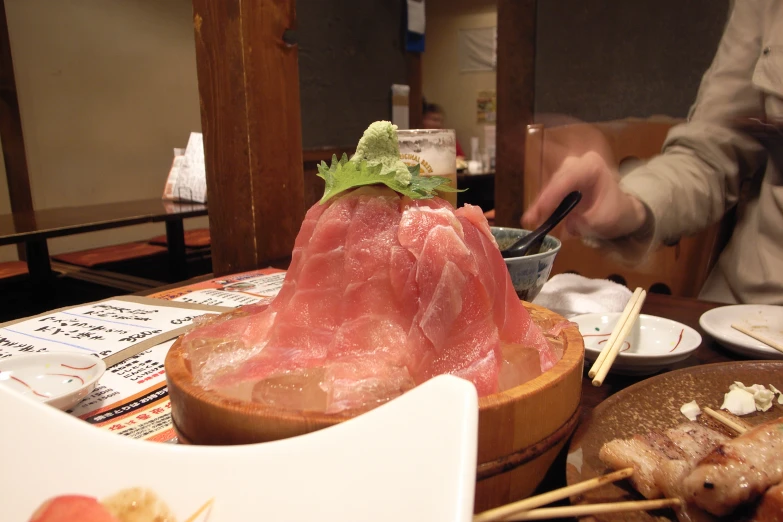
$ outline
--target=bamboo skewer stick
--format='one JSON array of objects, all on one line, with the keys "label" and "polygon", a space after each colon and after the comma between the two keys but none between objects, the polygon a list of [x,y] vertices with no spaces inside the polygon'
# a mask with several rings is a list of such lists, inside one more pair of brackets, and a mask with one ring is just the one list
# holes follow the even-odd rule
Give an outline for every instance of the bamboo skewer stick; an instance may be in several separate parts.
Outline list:
[{"label": "bamboo skewer stick", "polygon": [[214,501],[214,498],[209,500],[203,505],[193,514],[184,522],[195,522],[200,515],[204,512],[211,507]]},{"label": "bamboo skewer stick", "polygon": [[643,291],[643,288],[637,287],[625,307],[618,320],[606,344],[599,354],[588,373],[589,378],[594,378],[603,364],[609,352],[611,347],[615,342],[622,328],[634,305]]},{"label": "bamboo skewer stick", "polygon": [[506,520],[511,516],[521,512],[526,511],[575,495],[630,477],[633,473],[633,468],[626,468],[621,470],[558,489],[483,512],[473,517],[473,522],[487,522],[499,520]]},{"label": "bamboo skewer stick", "polygon": [[749,428],[708,407],[703,408],[704,413],[708,415],[726,426],[736,431],[741,434],[745,433]]},{"label": "bamboo skewer stick", "polygon": [[576,517],[599,514],[635,511],[643,511],[673,507],[679,507],[683,503],[678,499],[673,498],[669,499],[665,499],[596,504],[586,504],[582,505],[535,509],[504,519],[512,521],[546,520],[555,518]]},{"label": "bamboo skewer stick", "polygon": [[772,339],[753,331],[742,325],[738,324],[731,324],[732,328],[741,332],[773,348],[783,353],[783,344],[780,343]]},{"label": "bamboo skewer stick", "polygon": [[640,313],[641,308],[647,295],[646,291],[640,289],[641,291],[637,299],[634,303],[622,327],[617,336],[613,345],[607,348],[608,351],[605,359],[593,379],[592,384],[595,386],[601,386],[616,359],[623,342],[630,333]]}]

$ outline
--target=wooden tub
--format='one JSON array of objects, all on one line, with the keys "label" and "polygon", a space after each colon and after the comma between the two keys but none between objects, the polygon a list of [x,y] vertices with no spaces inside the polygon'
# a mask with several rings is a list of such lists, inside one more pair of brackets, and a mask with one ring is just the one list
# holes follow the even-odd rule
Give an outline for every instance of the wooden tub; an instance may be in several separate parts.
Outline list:
[{"label": "wooden tub", "polygon": [[[475,511],[481,511],[529,496],[535,489],[575,428],[578,418],[584,355],[583,340],[576,326],[570,326],[560,333],[565,342],[564,356],[554,367],[537,378],[510,390],[482,398],[479,402],[478,460]],[[179,340],[168,353],[165,363],[173,422],[181,442],[212,445],[247,444],[281,439],[314,431],[348,419],[351,415],[329,415],[307,412],[294,412],[271,408],[260,404],[230,399],[193,385],[189,362],[184,359]],[[549,310],[525,303],[534,321],[546,330],[565,319]]]}]

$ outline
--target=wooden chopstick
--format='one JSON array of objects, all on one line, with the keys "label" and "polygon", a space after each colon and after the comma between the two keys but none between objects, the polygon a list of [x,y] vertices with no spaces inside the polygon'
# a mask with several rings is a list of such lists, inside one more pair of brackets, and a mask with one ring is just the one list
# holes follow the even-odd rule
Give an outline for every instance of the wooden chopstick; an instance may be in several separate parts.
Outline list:
[{"label": "wooden chopstick", "polygon": [[708,407],[704,407],[702,411],[706,414],[713,418],[724,425],[736,431],[741,434],[746,432],[749,428]]},{"label": "wooden chopstick", "polygon": [[593,379],[592,384],[595,386],[601,386],[616,359],[620,349],[625,339],[630,333],[639,315],[647,294],[645,290],[641,290],[637,300],[633,304],[632,308],[627,316],[625,321],[617,336],[613,345],[609,347],[607,354],[604,360]]},{"label": "wooden chopstick", "polygon": [[665,499],[594,504],[535,509],[504,519],[511,521],[545,520],[548,519],[570,517],[578,517],[597,514],[612,513],[635,511],[644,511],[672,507],[678,507],[682,505],[682,501],[676,498]]},{"label": "wooden chopstick", "polygon": [[732,328],[741,332],[783,353],[783,344],[776,341],[751,330],[739,324],[731,324]]},{"label": "wooden chopstick", "polygon": [[600,352],[598,356],[588,372],[588,377],[592,379],[595,377],[606,358],[609,352],[611,347],[615,342],[622,328],[634,305],[638,300],[643,290],[641,287],[637,287],[625,307],[613,329],[613,330],[606,344]]},{"label": "wooden chopstick", "polygon": [[502,506],[485,511],[473,517],[473,522],[487,522],[499,520],[507,520],[511,516],[526,511],[578,494],[630,477],[633,473],[633,468],[627,468],[594,478],[575,484]]}]

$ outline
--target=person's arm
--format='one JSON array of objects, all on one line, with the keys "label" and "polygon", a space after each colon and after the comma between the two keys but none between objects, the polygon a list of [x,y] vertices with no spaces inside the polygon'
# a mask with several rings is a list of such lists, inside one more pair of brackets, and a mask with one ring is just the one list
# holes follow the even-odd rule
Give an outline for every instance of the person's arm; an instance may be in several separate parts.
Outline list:
[{"label": "person's arm", "polygon": [[764,113],[762,92],[753,85],[752,77],[758,60],[762,58],[762,40],[765,2],[757,0],[743,0],[736,3],[711,66],[703,77],[696,101],[689,114],[689,121],[672,129],[666,139],[663,154],[625,176],[620,182],[621,189],[639,200],[650,210],[652,221],[649,225],[650,246],[655,246],[659,241],[674,242],[682,235],[694,233],[716,222],[737,202],[741,176],[761,168],[766,158],[763,149],[753,138],[733,128],[739,119],[745,117],[762,117]]}]

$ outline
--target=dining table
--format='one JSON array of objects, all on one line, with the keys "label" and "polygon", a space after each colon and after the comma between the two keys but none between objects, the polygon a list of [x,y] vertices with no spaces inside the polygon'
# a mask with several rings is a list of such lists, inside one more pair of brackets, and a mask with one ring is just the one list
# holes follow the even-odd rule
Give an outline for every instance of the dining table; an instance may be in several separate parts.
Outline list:
[{"label": "dining table", "polygon": [[[702,337],[702,343],[693,354],[685,360],[673,364],[668,368],[659,373],[700,365],[746,360],[745,358],[728,351],[707,335],[699,324],[700,317],[706,312],[726,304],[662,294],[648,293],[640,313],[671,319],[695,329]],[[582,392],[580,406],[580,423],[586,422],[590,417],[597,406],[614,394],[632,385],[653,376],[651,375],[622,375],[610,373],[601,386],[594,386],[586,374],[589,365],[586,365],[582,383]],[[569,445],[567,443],[556,459],[534,494],[540,494],[566,486],[566,459]],[[568,500],[565,499],[551,505],[569,505]]]},{"label": "dining table", "polygon": [[[677,321],[694,329],[702,336],[701,344],[690,357],[673,365],[660,373],[693,366],[744,360],[744,358],[725,349],[703,331],[699,323],[700,317],[707,311],[725,305],[721,303],[710,302],[692,298],[678,297],[663,294],[649,293],[640,312]],[[586,375],[589,364],[585,366],[582,383],[579,421],[577,427],[589,419],[598,405],[614,394],[648,378],[653,375],[623,375],[610,373],[601,386],[596,387]],[[569,446],[567,442],[544,477],[534,494],[540,494],[566,486],[566,459]],[[186,281],[138,293],[144,295],[176,289],[183,286],[208,280],[215,276],[207,275]],[[564,499],[551,504],[551,506],[563,506],[569,504],[568,499]]]},{"label": "dining table", "polygon": [[207,204],[169,201],[157,198],[73,207],[63,207],[0,215],[0,246],[24,243],[29,275],[35,281],[47,280],[52,274],[47,240],[51,238],[149,223],[165,222],[170,269],[174,277],[186,273],[186,257],[183,219],[207,215]]}]

